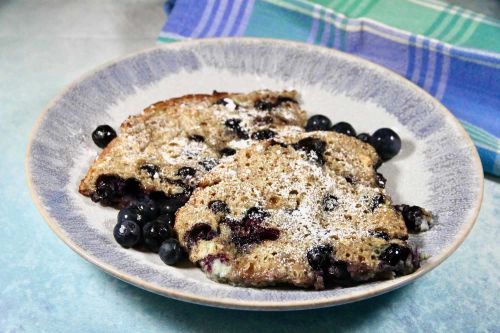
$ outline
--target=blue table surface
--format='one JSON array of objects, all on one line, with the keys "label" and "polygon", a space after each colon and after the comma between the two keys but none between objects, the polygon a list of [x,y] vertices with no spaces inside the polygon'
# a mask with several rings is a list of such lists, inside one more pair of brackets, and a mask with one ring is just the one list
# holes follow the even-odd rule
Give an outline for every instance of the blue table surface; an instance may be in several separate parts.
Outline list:
[{"label": "blue table surface", "polygon": [[168,299],[134,287],[109,276],[79,257],[52,233],[33,204],[27,186],[23,163],[30,132],[38,116],[45,106],[65,85],[97,65],[121,55],[152,45],[164,19],[160,0],[140,1],[73,1],[52,0],[43,2],[27,1],[0,1],[0,171],[0,332],[119,332],[128,331],[151,332],[179,331],[186,332],[279,332],[331,331],[390,332],[500,332],[500,248],[499,244],[500,186],[498,179],[487,178],[485,182],[484,202],[476,225],[462,246],[439,267],[414,283],[393,292],[368,300],[327,309],[281,313],[249,312],[211,308]]}]

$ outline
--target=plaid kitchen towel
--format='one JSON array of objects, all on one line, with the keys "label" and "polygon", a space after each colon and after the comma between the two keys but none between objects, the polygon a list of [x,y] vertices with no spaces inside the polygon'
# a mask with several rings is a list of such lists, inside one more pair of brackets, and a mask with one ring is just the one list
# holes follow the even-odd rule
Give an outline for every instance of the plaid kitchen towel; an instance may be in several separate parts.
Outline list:
[{"label": "plaid kitchen towel", "polygon": [[484,171],[500,177],[500,52],[500,22],[480,14],[433,0],[198,0],[169,0],[165,6],[168,18],[158,38],[158,42],[167,42],[189,38],[198,38],[224,36],[247,36],[281,38],[317,44],[355,54],[391,69],[417,84],[446,105],[462,123],[475,143],[482,160]]}]

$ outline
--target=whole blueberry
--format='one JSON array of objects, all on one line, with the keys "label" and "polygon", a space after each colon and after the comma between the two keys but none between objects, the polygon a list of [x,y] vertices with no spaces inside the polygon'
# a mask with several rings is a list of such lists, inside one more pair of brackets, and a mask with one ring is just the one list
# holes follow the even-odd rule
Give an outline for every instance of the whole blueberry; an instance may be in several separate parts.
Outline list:
[{"label": "whole blueberry", "polygon": [[305,129],[307,132],[314,131],[324,131],[329,130],[332,124],[329,118],[323,115],[316,115],[311,117],[310,117],[306,124]]},{"label": "whole blueberry", "polygon": [[196,174],[196,170],[190,167],[182,167],[178,169],[177,174],[179,176],[184,177],[193,176]]},{"label": "whole blueberry", "polygon": [[330,245],[321,245],[311,248],[307,253],[307,259],[310,266],[315,270],[321,270],[325,268],[330,262],[330,258],[334,248]]},{"label": "whole blueberry", "polygon": [[356,136],[356,132],[352,126],[349,123],[345,122],[341,122],[337,123],[331,127],[331,130],[335,132],[344,134],[350,136]]},{"label": "whole blueberry", "polygon": [[137,202],[134,207],[141,214],[142,214],[144,221],[150,221],[157,217],[160,212],[160,210],[158,204],[154,201],[148,198],[143,198],[143,199]]},{"label": "whole blueberry", "polygon": [[160,210],[162,215],[165,214],[175,214],[176,212],[183,204],[178,198],[169,198],[165,200],[160,204]]},{"label": "whole blueberry", "polygon": [[96,181],[96,190],[95,195],[92,196],[92,200],[98,202],[108,205],[115,203],[119,198],[125,194],[124,192],[125,182],[122,178],[112,175],[100,175]]},{"label": "whole blueberry", "polygon": [[159,216],[153,221],[157,221],[159,222],[168,224],[172,229],[175,223],[175,214],[163,214]]},{"label": "whole blueberry", "polygon": [[117,135],[113,128],[108,125],[99,125],[92,133],[92,139],[97,146],[101,148],[105,148]]},{"label": "whole blueberry", "polygon": [[218,152],[223,156],[230,156],[235,154],[236,152],[236,150],[232,148],[228,147],[226,147],[222,149]]},{"label": "whole blueberry", "polygon": [[411,251],[406,247],[396,244],[391,244],[380,254],[379,259],[387,264],[391,266],[395,266],[396,265],[401,261],[405,261],[409,255]]},{"label": "whole blueberry", "polygon": [[172,230],[169,224],[163,222],[159,219],[152,221],[145,224],[142,230],[143,235],[144,243],[152,252],[158,252],[161,245],[164,241],[172,237]]},{"label": "whole blueberry", "polygon": [[362,133],[358,134],[356,138],[366,143],[370,143],[371,137],[369,134],[365,133]]},{"label": "whole blueberry", "polygon": [[373,146],[382,160],[386,161],[392,158],[398,154],[401,148],[401,140],[397,133],[395,133],[392,129],[386,128],[381,128],[374,132],[370,141]]},{"label": "whole blueberry", "polygon": [[118,223],[124,222],[126,220],[134,221],[140,225],[143,224],[144,220],[143,222],[144,217],[143,216],[136,208],[132,207],[128,207],[120,210],[117,217]]},{"label": "whole blueberry", "polygon": [[122,246],[126,248],[132,247],[138,244],[141,239],[141,228],[135,221],[126,220],[120,223],[119,223],[114,227],[113,234],[116,241]]},{"label": "whole blueberry", "polygon": [[161,245],[159,249],[159,254],[160,258],[165,264],[170,265],[174,265],[181,259],[182,255],[182,250],[180,245],[178,241],[173,238],[164,241]]}]

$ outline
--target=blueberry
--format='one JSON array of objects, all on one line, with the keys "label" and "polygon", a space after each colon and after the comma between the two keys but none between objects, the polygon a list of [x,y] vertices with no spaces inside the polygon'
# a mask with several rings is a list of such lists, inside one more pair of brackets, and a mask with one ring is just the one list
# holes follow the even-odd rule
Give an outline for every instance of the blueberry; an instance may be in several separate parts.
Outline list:
[{"label": "blueberry", "polygon": [[259,207],[251,207],[246,213],[245,218],[248,219],[252,219],[261,221],[270,216],[270,214],[263,209]]},{"label": "blueberry", "polygon": [[212,159],[206,159],[201,161],[197,164],[200,164],[206,171],[210,171],[212,169],[218,164],[218,160]]},{"label": "blueberry", "polygon": [[346,181],[347,182],[350,184],[354,184],[354,180],[352,176],[346,176],[344,177]]},{"label": "blueberry", "polygon": [[155,220],[145,224],[142,230],[143,235],[144,243],[152,252],[158,252],[161,245],[164,241],[172,237],[172,230],[169,224],[161,222],[160,220]]},{"label": "blueberry", "polygon": [[119,223],[114,227],[113,234],[116,241],[122,246],[126,248],[132,247],[138,244],[141,239],[141,228],[135,221],[126,220],[120,223]]},{"label": "blueberry", "polygon": [[391,238],[390,237],[386,232],[378,230],[373,230],[375,231],[370,231],[369,234],[374,237],[383,239],[387,241]]},{"label": "blueberry", "polygon": [[223,99],[225,98],[222,98],[218,100],[214,103],[218,105],[222,105],[224,106],[228,104],[228,102]]},{"label": "blueberry", "polygon": [[375,177],[376,183],[379,188],[385,188],[385,186],[387,181],[385,177],[380,173],[376,173]]},{"label": "blueberry", "polygon": [[337,123],[331,127],[331,130],[335,132],[344,134],[350,136],[356,136],[356,132],[352,126],[349,123],[345,122],[341,122]]},{"label": "blueberry", "polygon": [[321,164],[324,164],[323,158],[323,154],[326,149],[326,143],[318,138],[308,137],[303,139],[292,145],[294,149],[304,151],[309,159],[317,162]]},{"label": "blueberry", "polygon": [[142,214],[144,221],[150,221],[157,217],[160,212],[160,210],[158,204],[154,201],[148,198],[144,198],[136,203],[134,208],[136,208],[139,213]]},{"label": "blueberry", "polygon": [[365,133],[361,133],[357,135],[357,139],[358,139],[366,143],[370,143],[371,137],[369,134]]},{"label": "blueberry", "polygon": [[184,177],[184,178],[189,176],[193,176],[196,174],[196,170],[190,167],[182,167],[178,169],[177,174],[179,176]]},{"label": "blueberry", "polygon": [[208,205],[209,209],[211,209],[213,213],[217,214],[217,213],[221,212],[226,214],[230,212],[229,208],[226,203],[220,200],[213,200],[215,201],[210,201]]},{"label": "blueberry", "polygon": [[195,134],[193,135],[188,136],[188,139],[196,142],[204,142],[205,140],[205,138],[204,137],[200,135]]},{"label": "blueberry", "polygon": [[274,140],[270,140],[270,144],[271,146],[278,145],[283,148],[286,148],[287,147],[287,143],[286,145],[285,143]]},{"label": "blueberry", "polygon": [[323,202],[323,209],[328,212],[333,211],[338,205],[338,198],[330,194],[328,194],[324,197]]},{"label": "blueberry", "polygon": [[101,148],[105,148],[117,135],[115,131],[108,125],[99,125],[92,133],[92,139],[97,146]]},{"label": "blueberry", "polygon": [[143,165],[140,168],[141,171],[145,171],[152,179],[157,173],[159,176],[159,171],[160,171],[159,167],[153,164],[148,163]]},{"label": "blueberry", "polygon": [[396,266],[399,262],[403,261],[404,262],[408,257],[411,251],[406,247],[401,246],[397,244],[391,244],[380,254],[379,259],[380,260],[391,266]]},{"label": "blueberry", "polygon": [[321,115],[317,115],[310,117],[306,124],[305,129],[307,132],[314,131],[324,131],[329,130],[332,124],[329,118],[325,116]]},{"label": "blueberry", "polygon": [[96,202],[101,202],[108,205],[115,203],[120,197],[124,195],[125,181],[121,178],[117,176],[111,175],[100,175],[96,181],[96,193],[92,196],[92,200]]},{"label": "blueberry", "polygon": [[190,247],[195,244],[200,240],[210,240],[217,236],[216,232],[212,230],[211,226],[205,223],[197,223],[185,234],[184,238],[188,244],[189,248]]},{"label": "blueberry", "polygon": [[240,124],[242,120],[240,119],[227,119],[225,122],[225,126],[231,130],[234,131],[238,131],[240,128]]},{"label": "blueberry", "polygon": [[170,265],[174,265],[181,259],[182,255],[182,251],[181,247],[179,243],[176,239],[172,238],[167,240],[162,243],[159,249],[159,254],[160,258],[165,264]]},{"label": "blueberry", "polygon": [[401,148],[401,140],[399,136],[392,130],[388,128],[381,128],[374,132],[370,142],[373,146],[382,160],[386,161],[392,158],[398,154]]},{"label": "blueberry", "polygon": [[220,156],[230,156],[235,154],[236,152],[236,150],[232,148],[228,147],[226,147],[222,149],[218,152],[222,155]]},{"label": "blueberry", "polygon": [[175,223],[175,214],[163,214],[159,216],[153,221],[161,222],[159,223],[164,223],[168,224],[172,229]]},{"label": "blueberry", "polygon": [[259,116],[254,118],[253,123],[257,125],[262,125],[271,124],[273,122],[273,118],[270,116],[268,116],[260,117]]},{"label": "blueberry", "polygon": [[381,194],[376,194],[371,200],[369,205],[372,212],[380,206],[385,203],[385,199],[383,195]]},{"label": "blueberry", "polygon": [[242,120],[240,119],[229,119],[225,121],[225,126],[232,131],[235,132],[240,139],[248,139],[248,134],[242,129],[240,124]]},{"label": "blueberry", "polygon": [[136,208],[132,207],[128,207],[120,210],[117,217],[118,223],[121,223],[127,220],[133,221],[139,224],[142,224],[143,222],[144,217],[139,212]]},{"label": "blueberry", "polygon": [[327,267],[330,262],[331,255],[333,251],[333,247],[330,245],[321,245],[315,247],[311,249],[307,252],[307,259],[310,266],[315,270],[321,270]]},{"label": "blueberry", "polygon": [[351,280],[351,276],[348,270],[348,266],[346,262],[339,260],[335,260],[334,262],[330,263],[324,271],[325,281],[328,285],[338,285],[345,286],[349,285],[352,281]]},{"label": "blueberry", "polygon": [[424,209],[418,206],[399,205],[394,207],[399,210],[402,214],[405,224],[409,231],[416,232],[424,231],[429,229],[431,223],[432,217],[424,211]]},{"label": "blueberry", "polygon": [[263,129],[255,132],[251,135],[251,138],[254,140],[264,140],[273,138],[276,134],[277,133],[269,129]]},{"label": "blueberry", "polygon": [[162,215],[167,214],[175,214],[176,212],[183,204],[178,198],[167,198],[167,199],[163,201],[160,205],[160,212]]},{"label": "blueberry", "polygon": [[274,106],[274,104],[272,102],[259,100],[255,102],[254,106],[257,110],[266,111],[271,111]]}]

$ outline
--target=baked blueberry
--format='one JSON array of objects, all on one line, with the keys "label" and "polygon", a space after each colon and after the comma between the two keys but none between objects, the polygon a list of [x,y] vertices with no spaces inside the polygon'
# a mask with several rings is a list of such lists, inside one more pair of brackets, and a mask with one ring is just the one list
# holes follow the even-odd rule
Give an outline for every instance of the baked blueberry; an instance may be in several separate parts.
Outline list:
[{"label": "baked blueberry", "polygon": [[195,244],[200,240],[210,240],[217,236],[217,233],[213,230],[212,230],[211,226],[205,223],[197,223],[185,234],[184,238],[188,244],[189,248],[190,247],[194,244]]},{"label": "baked blueberry", "polygon": [[140,168],[141,171],[145,171],[151,178],[154,178],[157,173],[159,176],[159,171],[160,171],[159,167],[153,164],[149,163],[145,164],[143,164]]},{"label": "baked blueberry", "polygon": [[126,220],[134,221],[135,222],[142,225],[144,217],[140,214],[136,208],[132,207],[128,207],[120,210],[118,214],[117,219],[118,223],[124,222]]},{"label": "baked blueberry", "polygon": [[366,143],[370,143],[371,137],[369,134],[365,133],[361,133],[357,135],[356,138]]},{"label": "baked blueberry", "polygon": [[114,228],[113,233],[115,240],[122,246],[126,248],[132,247],[136,245],[140,242],[141,238],[141,228],[136,222],[128,220],[116,224]]},{"label": "baked blueberry", "polygon": [[384,196],[381,194],[376,194],[371,200],[369,205],[372,212],[376,209],[383,204],[384,204],[385,200]]},{"label": "baked blueberry", "polygon": [[377,186],[381,188],[385,188],[386,183],[387,181],[385,177],[380,173],[376,173],[375,178]]},{"label": "baked blueberry", "polygon": [[226,147],[222,149],[218,152],[222,155],[220,156],[230,156],[235,154],[236,152],[236,150],[232,148],[228,147]]},{"label": "baked blueberry", "polygon": [[193,176],[196,174],[196,170],[190,167],[182,167],[178,169],[177,174],[179,176],[184,177],[184,178],[189,176]]},{"label": "baked blueberry", "polygon": [[255,102],[254,106],[257,110],[266,111],[271,111],[274,106],[274,104],[273,103],[268,101],[259,100]]},{"label": "baked blueberry", "polygon": [[252,132],[251,138],[255,140],[264,140],[273,138],[276,134],[277,133],[269,129],[261,129],[263,130],[259,130],[253,133]]},{"label": "baked blueberry", "polygon": [[346,286],[351,284],[351,276],[348,270],[348,266],[346,262],[341,260],[336,260],[331,262],[324,271],[324,275],[326,286]]},{"label": "baked blueberry", "polygon": [[121,178],[117,176],[111,175],[100,175],[96,181],[96,193],[92,196],[92,200],[96,202],[100,202],[106,205],[110,205],[115,203],[117,199],[124,195],[125,181]]},{"label": "baked blueberry", "polygon": [[322,270],[326,268],[330,262],[330,259],[334,248],[330,245],[320,245],[315,247],[314,247],[307,252],[307,259],[310,266],[315,270]]},{"label": "baked blueberry", "polygon": [[164,241],[172,237],[172,230],[169,224],[157,219],[157,220],[152,221],[145,224],[142,230],[143,239],[146,247],[153,252],[158,252],[159,248]]},{"label": "baked blueberry", "polygon": [[214,103],[218,105],[222,105],[224,106],[228,104],[227,100],[226,102],[224,98],[220,98],[222,99],[219,99]]},{"label": "baked blueberry", "polygon": [[201,161],[197,164],[199,164],[207,171],[209,171],[215,167],[218,163],[218,161],[214,159],[206,159]]},{"label": "baked blueberry", "polygon": [[139,201],[133,206],[132,207],[136,209],[143,217],[144,221],[150,221],[157,217],[160,212],[160,210],[158,204],[154,201],[148,198],[144,198]]},{"label": "baked blueberry", "polygon": [[174,265],[181,259],[182,255],[182,250],[180,245],[178,241],[174,238],[170,238],[162,243],[159,249],[159,254],[160,258],[165,264],[170,265]]},{"label": "baked blueberry", "polygon": [[401,140],[396,132],[389,128],[381,128],[374,132],[371,138],[370,142],[373,146],[382,160],[386,161],[392,158],[398,154],[401,148]]},{"label": "baked blueberry", "polygon": [[426,231],[430,228],[432,220],[432,215],[428,213],[422,208],[418,206],[399,205],[394,207],[401,212],[404,220],[405,224],[409,231],[416,232]]},{"label": "baked blueberry", "polygon": [[231,130],[234,131],[238,131],[236,130],[240,129],[240,124],[242,120],[241,119],[237,119],[231,118],[233,119],[227,119],[225,122],[225,126]]},{"label": "baked blueberry", "polygon": [[327,117],[323,115],[316,115],[309,118],[305,127],[306,132],[315,131],[324,131],[329,130],[332,125],[330,119]]},{"label": "baked blueberry", "polygon": [[226,214],[230,212],[229,208],[225,202],[220,200],[213,200],[215,201],[210,201],[208,205],[209,209],[211,209],[213,213],[217,214],[218,213],[224,213]]},{"label": "baked blueberry", "polygon": [[205,138],[204,137],[200,135],[194,134],[195,135],[190,135],[188,138],[189,140],[197,142],[204,142],[205,140]]},{"label": "baked blueberry", "polygon": [[276,100],[275,106],[276,105],[280,105],[284,103],[288,102],[296,104],[299,103],[296,100],[290,97],[284,96],[278,96]]},{"label": "baked blueberry", "polygon": [[352,126],[349,123],[345,122],[341,122],[334,124],[331,128],[331,130],[335,132],[344,134],[350,136],[356,136],[356,132]]},{"label": "baked blueberry", "polygon": [[380,260],[387,264],[391,266],[396,266],[399,262],[403,261],[404,262],[408,257],[411,251],[406,247],[401,246],[397,244],[391,244],[380,254],[379,259]]},{"label": "baked blueberry", "polygon": [[97,146],[101,148],[105,148],[117,135],[113,128],[108,125],[99,125],[92,133],[92,139]]},{"label": "baked blueberry", "polygon": [[386,232],[378,230],[372,230],[374,231],[370,231],[369,234],[374,237],[383,239],[387,241],[391,238],[390,237]]},{"label": "baked blueberry", "polygon": [[253,207],[247,210],[245,217],[247,219],[252,219],[261,221],[270,216],[270,214],[263,209],[259,207]]},{"label": "baked blueberry", "polygon": [[273,122],[273,118],[271,116],[267,116],[261,117],[258,116],[254,118],[253,123],[257,125],[264,125],[269,124]]},{"label": "baked blueberry", "polygon": [[338,199],[336,196],[329,194],[328,194],[324,197],[323,202],[323,209],[328,212],[333,211],[338,205]]},{"label": "baked blueberry", "polygon": [[326,149],[326,143],[318,138],[308,137],[303,139],[292,145],[294,149],[304,151],[309,159],[317,162],[321,164],[324,164],[323,158],[323,154]]}]

